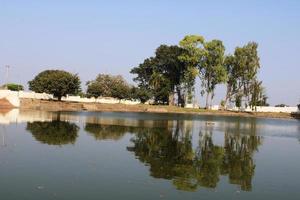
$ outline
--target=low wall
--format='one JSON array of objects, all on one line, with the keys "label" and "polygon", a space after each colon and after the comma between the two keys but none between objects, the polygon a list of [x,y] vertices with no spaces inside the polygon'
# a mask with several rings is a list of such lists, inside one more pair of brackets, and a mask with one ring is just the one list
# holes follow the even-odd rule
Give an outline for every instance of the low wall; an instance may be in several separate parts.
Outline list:
[{"label": "low wall", "polygon": [[118,99],[109,97],[105,97],[93,98],[95,97],[89,98],[82,98],[79,96],[68,96],[66,97],[62,97],[62,101],[72,102],[87,103],[98,103],[113,104],[117,104],[119,103],[129,105],[136,105],[142,103],[139,101],[128,100],[122,99]]},{"label": "low wall", "polygon": [[299,112],[298,107],[280,107],[264,106],[258,106],[257,105],[256,110],[253,111],[250,107],[244,108],[240,108],[234,107],[227,110],[230,110],[237,111],[254,112],[267,112],[284,113],[292,113]]},{"label": "low wall", "polygon": [[[52,95],[44,93],[27,92],[21,91],[0,90],[0,99],[6,99],[14,107],[20,107],[20,99],[30,99],[47,100],[56,99]],[[62,101],[70,102],[87,103],[96,103],[113,104],[117,104],[119,103],[127,105],[135,105],[140,104],[140,101],[124,100],[125,99],[120,100],[115,98],[106,97],[96,98],[82,98],[79,96],[68,96],[66,97],[62,97]]]}]

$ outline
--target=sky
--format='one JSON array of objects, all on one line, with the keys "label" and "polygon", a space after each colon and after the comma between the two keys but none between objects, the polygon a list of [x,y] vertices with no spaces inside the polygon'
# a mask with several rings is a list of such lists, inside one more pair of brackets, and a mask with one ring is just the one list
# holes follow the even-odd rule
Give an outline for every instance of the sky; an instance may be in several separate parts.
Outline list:
[{"label": "sky", "polygon": [[[226,54],[233,53],[235,47],[244,45],[251,40],[259,43],[259,51],[261,68],[258,76],[263,82],[271,105],[283,103],[294,106],[300,102],[300,0],[253,0],[249,1],[217,0],[204,1],[198,0],[122,0],[98,1],[88,0],[84,1],[68,0],[0,0],[0,84],[5,83],[5,66],[10,65],[8,81],[24,84],[28,88],[27,82],[44,69],[62,69],[79,74],[83,84],[87,81],[95,78],[100,73],[120,74],[131,84],[133,75],[129,73],[130,69],[136,66],[146,58],[154,55],[155,49],[161,44],[173,45],[178,43],[185,35],[194,34],[202,35],[206,40],[218,39],[222,40],[226,48]],[[214,104],[219,104],[225,93],[224,85],[217,88]],[[198,102],[203,105],[203,99],[197,95]],[[196,87],[199,94],[200,86],[198,82]]]}]

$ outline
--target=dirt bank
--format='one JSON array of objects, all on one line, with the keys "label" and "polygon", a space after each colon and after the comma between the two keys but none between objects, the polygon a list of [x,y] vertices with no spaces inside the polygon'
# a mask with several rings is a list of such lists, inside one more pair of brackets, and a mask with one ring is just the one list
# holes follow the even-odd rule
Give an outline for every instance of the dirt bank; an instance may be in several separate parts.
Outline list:
[{"label": "dirt bank", "polygon": [[233,116],[255,117],[266,118],[282,118],[289,119],[296,118],[300,119],[300,114],[292,115],[288,113],[252,113],[244,112],[222,111],[212,111],[201,109],[180,108],[175,106],[161,106],[145,105],[141,104],[137,105],[112,104],[90,103],[67,102],[51,101],[47,100],[25,99],[21,99],[20,106],[21,109],[30,109],[52,111],[80,111],[85,110],[89,111],[118,112],[137,112],[170,113],[198,114],[205,115],[210,115]]},{"label": "dirt bank", "polygon": [[2,110],[14,108],[14,107],[7,99],[3,98],[1,98],[0,101],[0,109],[2,109]]}]

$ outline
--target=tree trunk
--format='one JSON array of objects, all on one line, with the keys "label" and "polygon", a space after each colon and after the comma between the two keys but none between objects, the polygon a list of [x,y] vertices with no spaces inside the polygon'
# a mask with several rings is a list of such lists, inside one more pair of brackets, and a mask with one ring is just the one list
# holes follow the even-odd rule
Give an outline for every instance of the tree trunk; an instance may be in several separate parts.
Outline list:
[{"label": "tree trunk", "polygon": [[181,106],[182,108],[183,104],[182,106],[183,102],[183,101],[181,93],[181,88],[180,87],[176,87],[177,96],[178,96],[177,102],[177,106]]},{"label": "tree trunk", "polygon": [[209,101],[208,103],[209,99],[209,94],[211,93],[207,92],[206,97],[206,104],[205,108],[208,109],[209,109]]},{"label": "tree trunk", "polygon": [[169,95],[168,102],[169,100],[168,104],[169,102],[169,105],[173,106],[174,104],[174,92],[171,92]]},{"label": "tree trunk", "polygon": [[212,92],[210,98],[210,107],[209,107],[211,110],[212,106],[212,102],[214,94],[214,92]]},{"label": "tree trunk", "polygon": [[227,84],[227,89],[225,98],[224,103],[224,109],[227,109],[227,104],[230,97],[230,86],[231,85]]}]

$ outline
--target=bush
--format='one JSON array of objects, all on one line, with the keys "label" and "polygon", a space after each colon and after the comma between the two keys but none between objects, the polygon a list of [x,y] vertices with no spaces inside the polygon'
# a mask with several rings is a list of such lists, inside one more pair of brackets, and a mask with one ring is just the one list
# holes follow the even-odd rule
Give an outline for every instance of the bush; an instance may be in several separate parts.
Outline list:
[{"label": "bush", "polygon": [[275,105],[275,107],[288,107],[288,105],[284,104],[277,104],[279,105]]},{"label": "bush", "polygon": [[24,87],[22,85],[13,83],[8,83],[10,84],[6,84],[5,86],[8,90],[15,91],[20,91],[24,90]]}]

